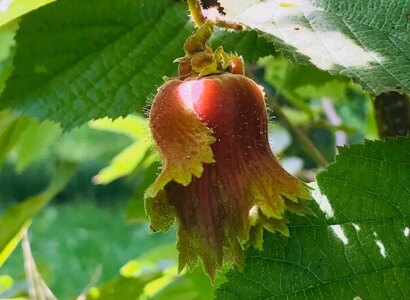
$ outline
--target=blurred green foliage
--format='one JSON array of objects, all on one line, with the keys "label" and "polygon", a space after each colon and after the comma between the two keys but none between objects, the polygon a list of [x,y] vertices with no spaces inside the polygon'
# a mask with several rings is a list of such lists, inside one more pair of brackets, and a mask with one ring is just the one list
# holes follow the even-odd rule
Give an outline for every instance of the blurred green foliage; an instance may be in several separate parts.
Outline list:
[{"label": "blurred green foliage", "polygon": [[[160,167],[148,132],[146,117],[135,112],[148,105],[145,96],[151,95],[162,81],[162,75],[171,75],[176,69],[171,60],[182,53],[182,41],[193,29],[186,16],[186,7],[178,1],[139,1],[139,5],[145,4],[143,12],[151,13],[147,23],[146,16],[132,1],[125,1],[126,7],[113,1],[103,1],[123,12],[133,11],[140,14],[122,14],[103,5],[96,7],[80,1],[59,0],[59,5],[32,13],[21,24],[18,17],[51,1],[14,0],[8,12],[0,15],[0,95],[6,85],[6,81],[13,69],[13,58],[18,51],[17,76],[8,91],[6,102],[15,97],[13,106],[29,110],[29,114],[8,110],[0,110],[0,226],[0,241],[11,242],[38,211],[29,230],[34,258],[41,275],[59,299],[73,299],[81,294],[88,299],[205,300],[214,298],[214,290],[226,279],[222,271],[214,287],[200,267],[177,274],[177,252],[175,246],[175,232],[151,234],[145,213],[143,193],[156,177]],[[280,56],[269,42],[255,32],[232,33],[218,31],[211,43],[215,47],[222,43],[227,51],[239,51],[249,63],[249,70],[264,88],[267,95],[275,98],[288,121],[310,139],[326,160],[332,163],[337,152],[338,135],[346,144],[362,142],[366,138],[377,138],[370,96],[347,78],[331,75],[312,66],[296,64]],[[289,172],[306,181],[313,181],[319,167],[288,123],[277,117],[278,112],[268,107],[270,120],[269,139],[271,147]],[[0,299],[27,295],[27,284],[22,251],[18,246],[0,269]],[[33,210],[28,209],[12,218],[6,212],[12,207],[22,208],[33,207],[25,199],[42,191],[54,179],[52,171],[55,162],[76,163],[79,169],[61,193],[49,197]],[[128,63],[117,69],[115,77],[106,63],[112,59],[116,67],[135,47],[141,52],[131,54],[132,69]],[[90,38],[89,20],[97,8],[104,17],[100,26]],[[55,23],[76,33],[76,43],[49,29]],[[74,85],[67,86],[67,79],[90,86],[91,93],[78,93]],[[64,133],[57,122],[35,120],[27,115],[43,118],[46,113],[49,119],[60,121],[67,128],[77,128]],[[96,84],[88,77],[93,66],[102,67]],[[149,42],[135,44],[145,33],[144,29],[159,34],[164,40],[151,33]],[[56,93],[76,100],[57,102],[46,89]],[[157,58],[151,59],[153,45],[166,46]],[[5,236],[5,227],[13,228],[11,218],[18,226],[14,236]],[[106,118],[83,122],[104,115],[123,116],[131,112],[128,116],[113,120]],[[21,44],[17,49],[15,36],[20,23],[24,29],[17,39]],[[48,48],[32,37],[35,33],[48,43]],[[55,73],[44,75],[45,67],[49,62]],[[39,213],[41,206],[53,198],[54,202]],[[41,83],[42,87],[36,91],[29,81]],[[117,94],[120,84],[131,86]],[[172,36],[173,28],[181,28],[178,36]],[[70,52],[76,59],[60,58]],[[151,25],[164,16],[164,20],[156,27]],[[38,58],[44,65],[31,65]],[[26,88],[28,94],[18,87],[19,83]],[[59,19],[58,10],[67,14]],[[78,15],[79,7],[87,13]],[[72,67],[76,76],[66,71]],[[36,101],[26,102],[27,95]],[[101,89],[113,96],[107,98]],[[85,22],[78,26],[77,18]],[[127,102],[117,101],[114,95]],[[51,59],[46,50],[55,55]]]}]

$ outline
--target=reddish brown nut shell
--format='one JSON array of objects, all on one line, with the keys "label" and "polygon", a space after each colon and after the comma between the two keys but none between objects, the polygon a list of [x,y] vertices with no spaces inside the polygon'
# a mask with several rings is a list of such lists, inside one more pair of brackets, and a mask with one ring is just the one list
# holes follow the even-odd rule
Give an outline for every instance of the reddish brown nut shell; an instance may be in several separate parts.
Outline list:
[{"label": "reddish brown nut shell", "polygon": [[245,76],[228,73],[184,81],[173,79],[162,86],[154,100],[150,115],[150,124],[153,137],[157,145],[163,165],[163,170],[146,195],[146,208],[151,220],[151,227],[155,230],[168,230],[176,217],[178,228],[178,247],[180,254],[180,270],[186,265],[191,266],[200,258],[208,274],[213,278],[216,270],[226,263],[240,265],[242,260],[242,252],[240,244],[252,244],[257,247],[261,248],[263,228],[288,234],[285,218],[285,210],[300,214],[309,212],[304,201],[310,197],[307,187],[284,170],[272,153],[268,141],[268,121],[263,92],[255,82]]}]

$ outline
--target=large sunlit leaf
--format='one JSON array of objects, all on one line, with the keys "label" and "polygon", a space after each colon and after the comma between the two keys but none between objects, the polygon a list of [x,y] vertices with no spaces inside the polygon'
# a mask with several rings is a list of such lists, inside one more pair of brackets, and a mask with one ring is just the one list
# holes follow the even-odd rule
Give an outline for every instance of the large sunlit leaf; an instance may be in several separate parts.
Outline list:
[{"label": "large sunlit leaf", "polygon": [[223,300],[264,299],[405,299],[410,293],[410,194],[410,138],[399,138],[385,141],[367,142],[363,145],[355,145],[341,149],[336,161],[317,177],[318,183],[324,194],[316,190],[314,196],[319,205],[315,206],[317,216],[308,218],[293,218],[289,226],[290,238],[278,235],[267,235],[263,253],[253,250],[247,251],[245,272],[232,271],[227,274],[228,281],[217,292],[217,299]]},{"label": "large sunlit leaf", "polygon": [[410,8],[410,2],[405,0],[388,1],[380,0],[286,0],[281,1],[275,0],[258,1],[254,0],[218,0],[226,15],[227,20],[245,24],[249,28],[254,29],[271,39],[278,49],[299,62],[311,62],[319,68],[335,74],[345,75],[354,78],[370,91],[376,94],[387,91],[396,90],[410,93],[410,79],[408,75],[410,68],[410,24],[409,20]]},{"label": "large sunlit leaf", "polygon": [[22,232],[30,223],[32,218],[50,201],[64,188],[76,170],[76,165],[69,163],[62,162],[57,164],[55,173],[52,180],[47,188],[38,195],[30,197],[22,202],[12,206],[0,217],[0,267],[5,261],[14,249],[20,240]]},{"label": "large sunlit leaf", "polygon": [[[163,82],[162,77],[175,75],[177,67],[173,62],[175,58],[185,55],[182,49],[184,41],[194,30],[188,15],[186,4],[170,0],[88,0],[59,0],[23,17],[16,39],[17,48],[14,60],[14,70],[8,81],[7,86],[0,100],[0,107],[12,107],[29,115],[42,119],[46,118],[62,123],[64,128],[72,128],[92,119],[106,117],[117,118],[142,109]],[[240,53],[244,50],[245,60],[255,59],[260,55],[269,53],[271,46],[265,42],[259,43],[255,33],[249,32],[237,35],[238,46],[234,49]],[[235,42],[228,38],[227,43],[231,50]],[[260,46],[253,51],[256,42]]]}]

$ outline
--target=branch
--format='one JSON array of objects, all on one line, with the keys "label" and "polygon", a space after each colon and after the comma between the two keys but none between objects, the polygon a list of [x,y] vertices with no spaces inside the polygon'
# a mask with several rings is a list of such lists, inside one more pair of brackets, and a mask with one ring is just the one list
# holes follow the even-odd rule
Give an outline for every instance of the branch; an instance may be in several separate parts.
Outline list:
[{"label": "branch", "polygon": [[266,97],[270,105],[277,115],[288,128],[293,132],[303,148],[316,163],[321,167],[326,167],[328,164],[327,160],[323,156],[313,143],[303,131],[298,127],[293,124],[283,111],[281,106],[278,102],[276,98],[272,95],[266,94]]},{"label": "branch", "polygon": [[[325,167],[329,164],[328,162],[317,148],[309,138],[299,127],[295,126],[292,122],[286,115],[283,111],[281,106],[277,100],[276,97],[271,94],[265,88],[265,96],[269,104],[278,116],[286,126],[287,128],[293,132],[303,148],[316,163],[319,167]],[[258,81],[252,68],[248,68],[247,76],[251,78],[256,81]]]}]

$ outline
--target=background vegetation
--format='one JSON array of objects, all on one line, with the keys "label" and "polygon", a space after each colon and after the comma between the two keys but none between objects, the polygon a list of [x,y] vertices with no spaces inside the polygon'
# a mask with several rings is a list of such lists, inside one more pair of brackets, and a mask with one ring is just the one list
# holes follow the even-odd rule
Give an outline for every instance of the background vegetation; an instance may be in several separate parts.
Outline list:
[{"label": "background vegetation", "polygon": [[[223,270],[213,287],[200,267],[178,275],[174,232],[151,234],[144,210],[143,194],[158,172],[159,165],[147,128],[146,114],[151,99],[164,76],[175,76],[174,59],[183,55],[182,44],[194,29],[183,1],[161,0],[116,1],[112,0],[88,1],[73,0],[43,1],[0,1],[0,298],[76,299],[274,299],[403,299],[410,294],[410,138],[410,76],[410,3],[406,1],[301,1],[295,18],[286,19],[294,31],[302,32],[316,51],[288,32],[288,24],[276,15],[271,27],[259,27],[265,7],[252,7],[249,1],[241,1],[245,13],[240,14],[229,0],[218,1],[228,18],[238,17],[250,30],[242,32],[217,31],[210,44],[241,54],[247,63],[247,74],[265,87],[270,120],[270,144],[286,169],[312,186],[314,217],[291,217],[290,239],[266,233],[264,251],[247,250],[245,270]],[[328,59],[335,64],[323,64],[318,59],[332,43],[346,48],[334,50]],[[310,2],[317,9],[301,18],[299,11],[307,12]],[[288,1],[276,9],[292,8],[293,2]],[[217,1],[203,1],[204,7],[215,5]],[[243,17],[251,10],[255,19]]]}]

